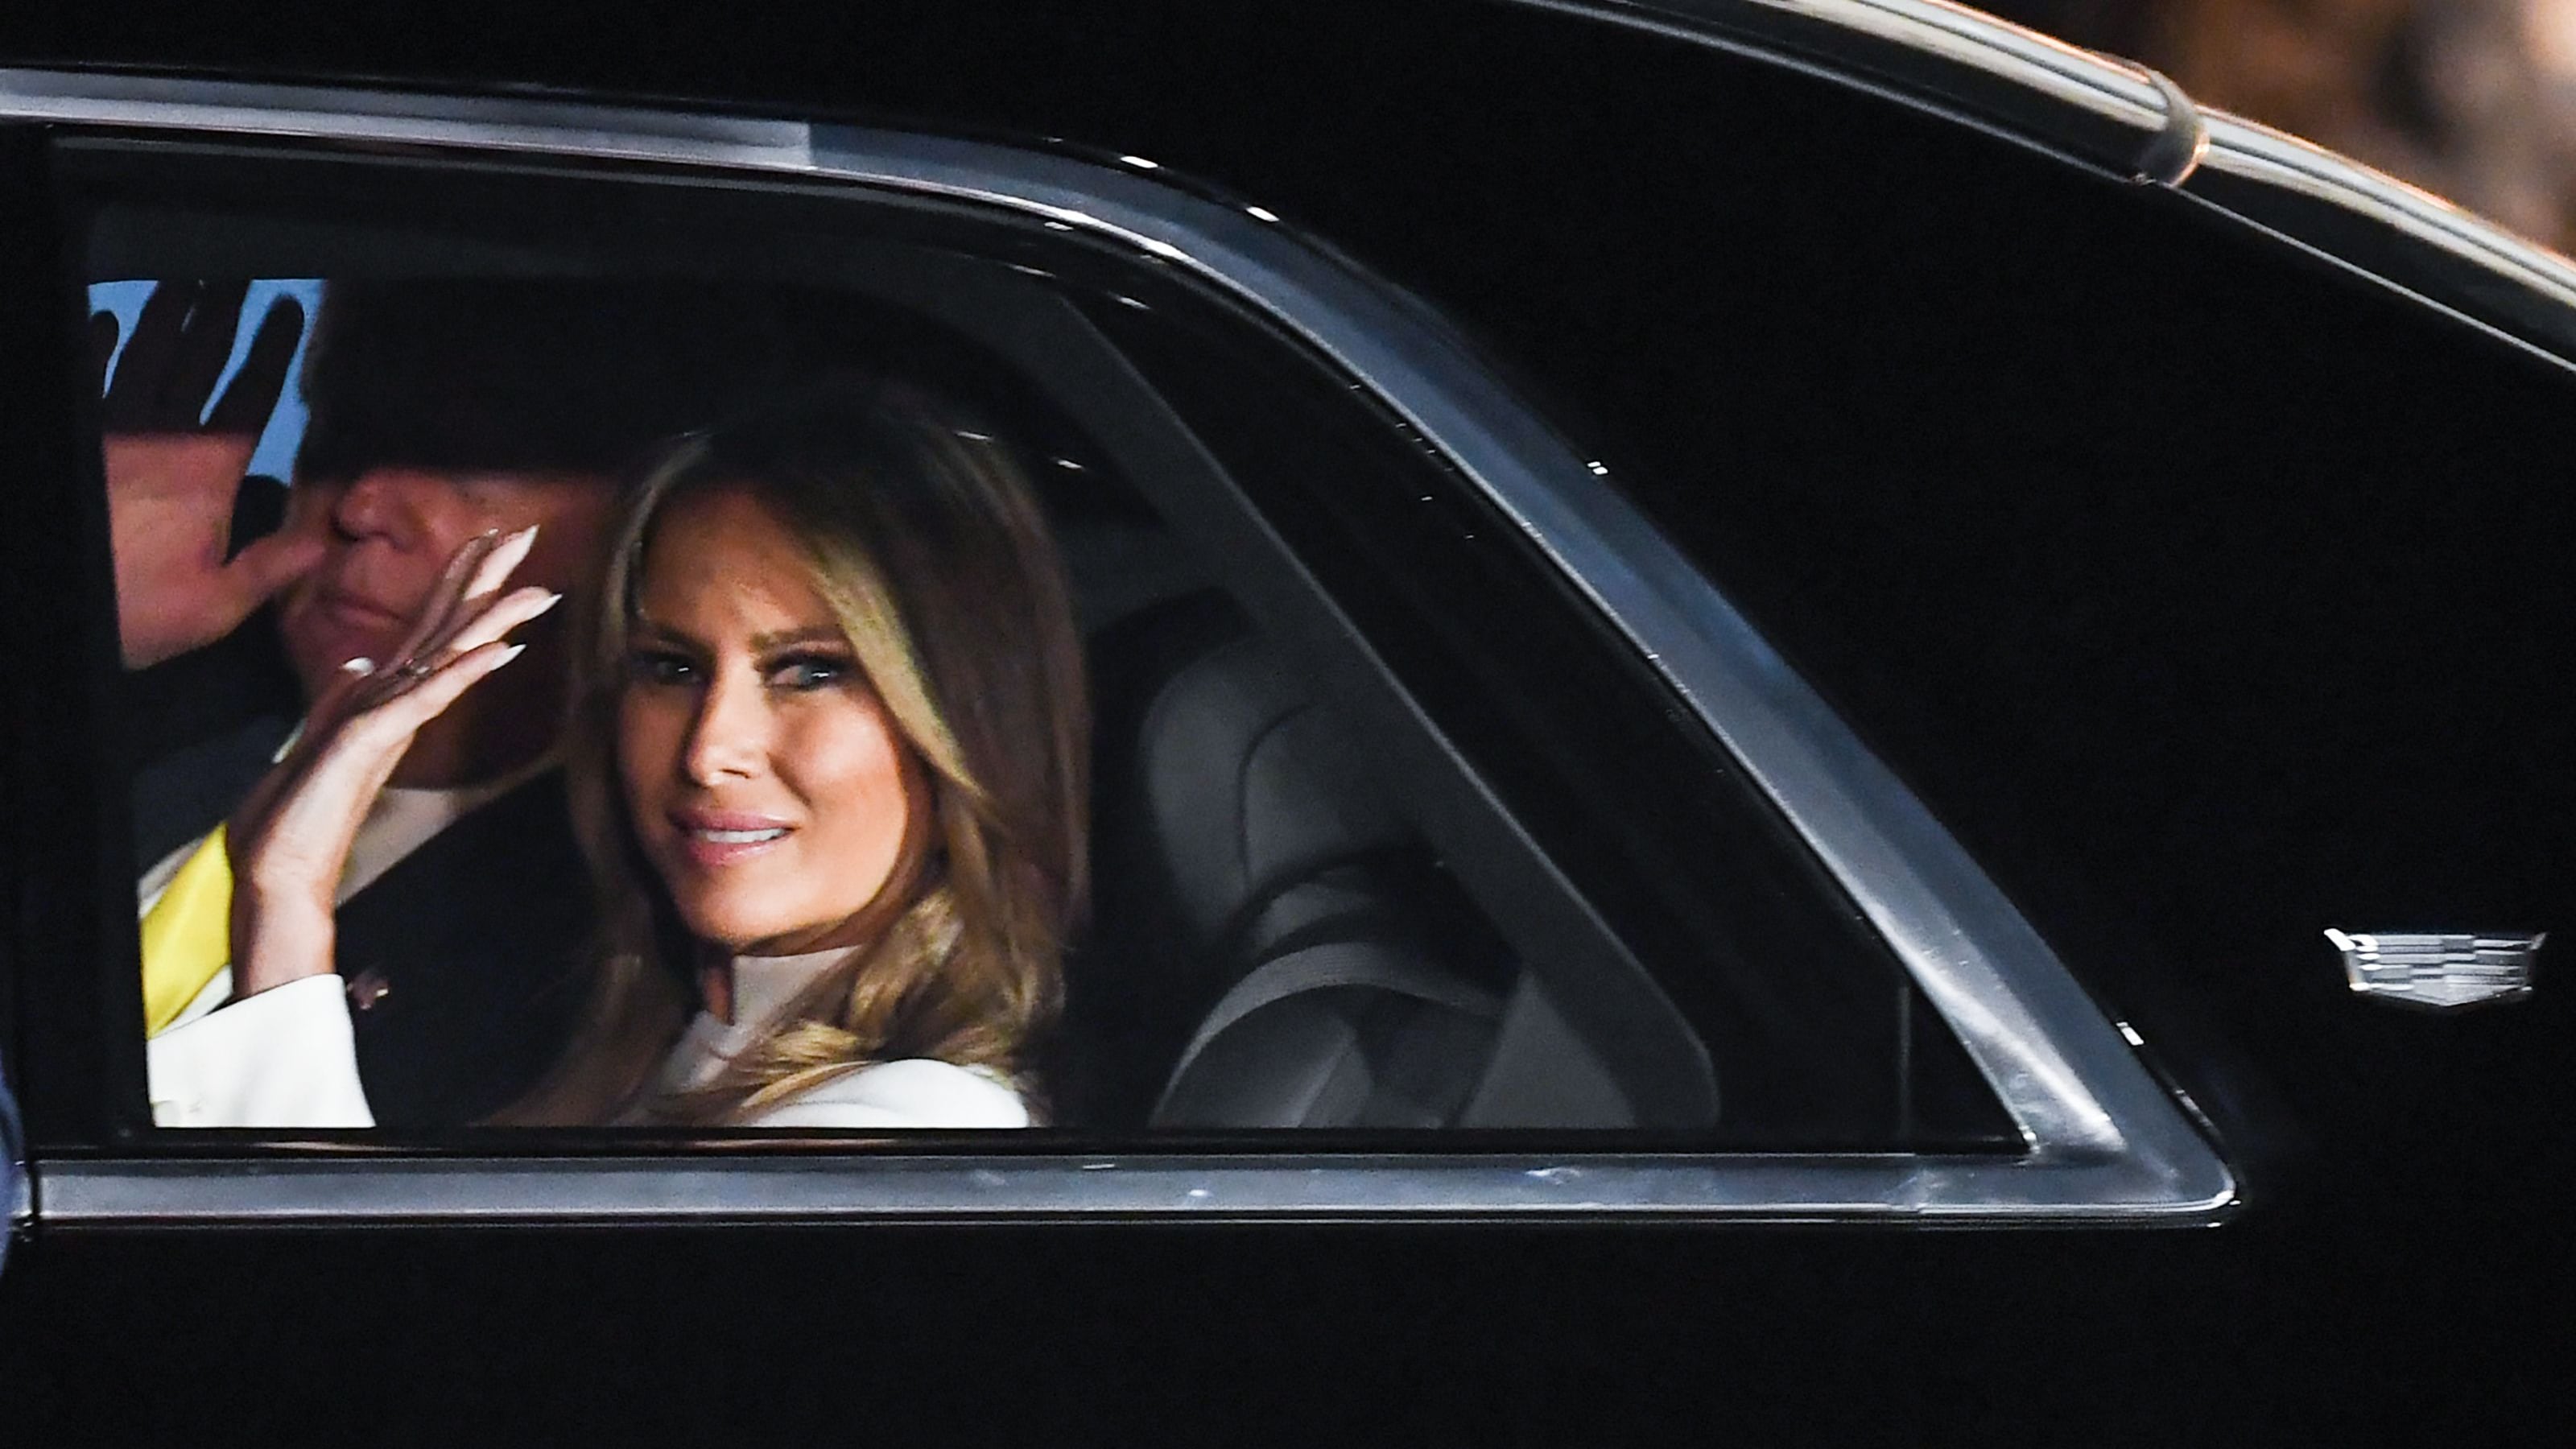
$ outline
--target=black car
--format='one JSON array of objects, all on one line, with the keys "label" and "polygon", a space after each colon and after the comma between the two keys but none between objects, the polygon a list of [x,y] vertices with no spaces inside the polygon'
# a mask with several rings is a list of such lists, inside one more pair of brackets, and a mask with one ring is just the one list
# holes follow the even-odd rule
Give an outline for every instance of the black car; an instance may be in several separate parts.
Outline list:
[{"label": "black car", "polygon": [[[2576,806],[2559,672],[2570,636],[2576,267],[2393,181],[2190,99],[2165,78],[1930,0],[1487,3],[1390,7],[868,6],[821,29],[730,14],[653,18],[650,48],[596,46],[574,15],[446,20],[390,49],[338,28],[149,28],[105,14],[0,17],[0,357],[7,357],[8,909],[0,1037],[24,1129],[0,1315],[0,1414],[73,1437],[565,1438],[615,1427],[840,1434],[1411,1435],[1442,1442],[2231,1442],[2556,1442],[2559,1394],[2543,1366],[2568,1287],[2567,992],[2536,964],[2565,904]],[[145,719],[120,681],[96,388],[80,325],[109,283],[373,277],[696,279],[846,302],[907,362],[972,391],[1028,458],[1072,574],[1095,689],[1094,910],[1068,970],[1067,1090],[1052,1125],[1028,1133],[164,1128],[147,1103],[131,885],[161,851],[130,814]]]}]

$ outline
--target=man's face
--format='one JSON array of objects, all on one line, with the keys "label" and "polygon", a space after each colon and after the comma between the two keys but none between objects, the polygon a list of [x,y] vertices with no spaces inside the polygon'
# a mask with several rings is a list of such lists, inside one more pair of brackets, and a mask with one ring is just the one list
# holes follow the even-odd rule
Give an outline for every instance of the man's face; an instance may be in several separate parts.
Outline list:
[{"label": "man's face", "polygon": [[[323,562],[279,597],[279,627],[307,699],[315,697],[349,658],[392,663],[446,565],[463,544],[482,533],[541,525],[534,547],[511,581],[567,592],[579,581],[612,505],[612,487],[603,479],[581,475],[448,472],[378,467],[349,482],[299,482],[287,526],[313,529],[327,540]],[[569,608],[520,632],[537,656],[475,687],[424,732],[395,781],[422,786],[459,785],[513,766],[550,744],[562,698],[564,654],[555,639]]]}]

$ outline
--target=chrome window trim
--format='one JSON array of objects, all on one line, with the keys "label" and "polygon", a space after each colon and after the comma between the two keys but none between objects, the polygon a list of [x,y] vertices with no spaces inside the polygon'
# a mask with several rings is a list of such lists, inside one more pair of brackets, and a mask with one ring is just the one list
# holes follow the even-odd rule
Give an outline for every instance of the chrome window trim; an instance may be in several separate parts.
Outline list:
[{"label": "chrome window trim", "polygon": [[980,1223],[1057,1220],[1321,1221],[1632,1220],[1991,1225],[2000,1222],[2211,1221],[2223,1202],[2180,1213],[2169,1184],[2109,1159],[2030,1170],[2007,1159],[1855,1154],[1841,1156],[1264,1154],[1255,1157],[1042,1155],[932,1157],[930,1155],[740,1155],[668,1157],[351,1158],[340,1154],[241,1158],[76,1159],[42,1163],[42,1223],[57,1226],[279,1225],[353,1221],[464,1224],[629,1220],[668,1223],[887,1220]]},{"label": "chrome window trim", "polygon": [[802,123],[548,101],[479,97],[468,100],[394,92],[183,81],[144,76],[0,69],[0,119],[391,145],[444,146],[748,169],[797,171],[811,168],[810,127]]},{"label": "chrome window trim", "polygon": [[[1111,239],[1190,270],[1331,356],[1452,460],[1604,611],[1730,749],[1887,940],[2019,1123],[2028,1151],[2004,1157],[1555,1154],[1545,1159],[1452,1155],[1225,1159],[887,1156],[699,1159],[393,1159],[291,1153],[246,1163],[193,1159],[40,1162],[43,1221],[73,1223],[398,1219],[1116,1216],[1325,1217],[1603,1216],[2202,1224],[2219,1220],[2237,1199],[2233,1174],[2049,949],[1950,836],[1701,574],[1422,309],[1306,243],[1264,211],[1191,196],[1155,178],[1149,158],[1126,158],[1131,169],[926,136],[778,122],[747,140],[711,140],[680,118],[619,130],[637,114],[558,103],[454,99],[0,70],[0,118],[282,136],[361,144],[440,138],[435,144],[776,173],[996,207]],[[489,106],[490,143],[475,142]]]}]

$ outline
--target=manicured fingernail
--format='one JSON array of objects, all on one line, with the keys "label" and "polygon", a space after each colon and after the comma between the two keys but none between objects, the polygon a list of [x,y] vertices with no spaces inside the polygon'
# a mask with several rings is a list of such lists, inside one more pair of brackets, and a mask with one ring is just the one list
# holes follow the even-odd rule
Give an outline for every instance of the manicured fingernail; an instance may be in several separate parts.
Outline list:
[{"label": "manicured fingernail", "polygon": [[501,664],[506,664],[525,652],[527,646],[523,644],[513,644],[502,652],[496,668]]},{"label": "manicured fingernail", "polygon": [[529,617],[534,618],[550,610],[562,601],[564,595],[559,592],[549,592],[543,601],[534,607]]},{"label": "manicured fingernail", "polygon": [[342,671],[353,674],[364,674],[372,672],[376,667],[373,660],[363,657],[354,657],[345,661],[339,666]]}]

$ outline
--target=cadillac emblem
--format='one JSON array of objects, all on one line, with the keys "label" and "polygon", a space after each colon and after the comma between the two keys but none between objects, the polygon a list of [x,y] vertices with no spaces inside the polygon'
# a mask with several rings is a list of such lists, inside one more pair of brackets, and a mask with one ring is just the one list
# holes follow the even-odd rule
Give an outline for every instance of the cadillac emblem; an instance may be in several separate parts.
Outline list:
[{"label": "cadillac emblem", "polygon": [[2532,991],[2533,961],[2547,933],[2526,936],[2417,933],[2346,933],[2329,927],[2324,934],[2341,954],[2349,986],[2356,993],[2426,1010],[2445,1012],[2522,998]]}]

